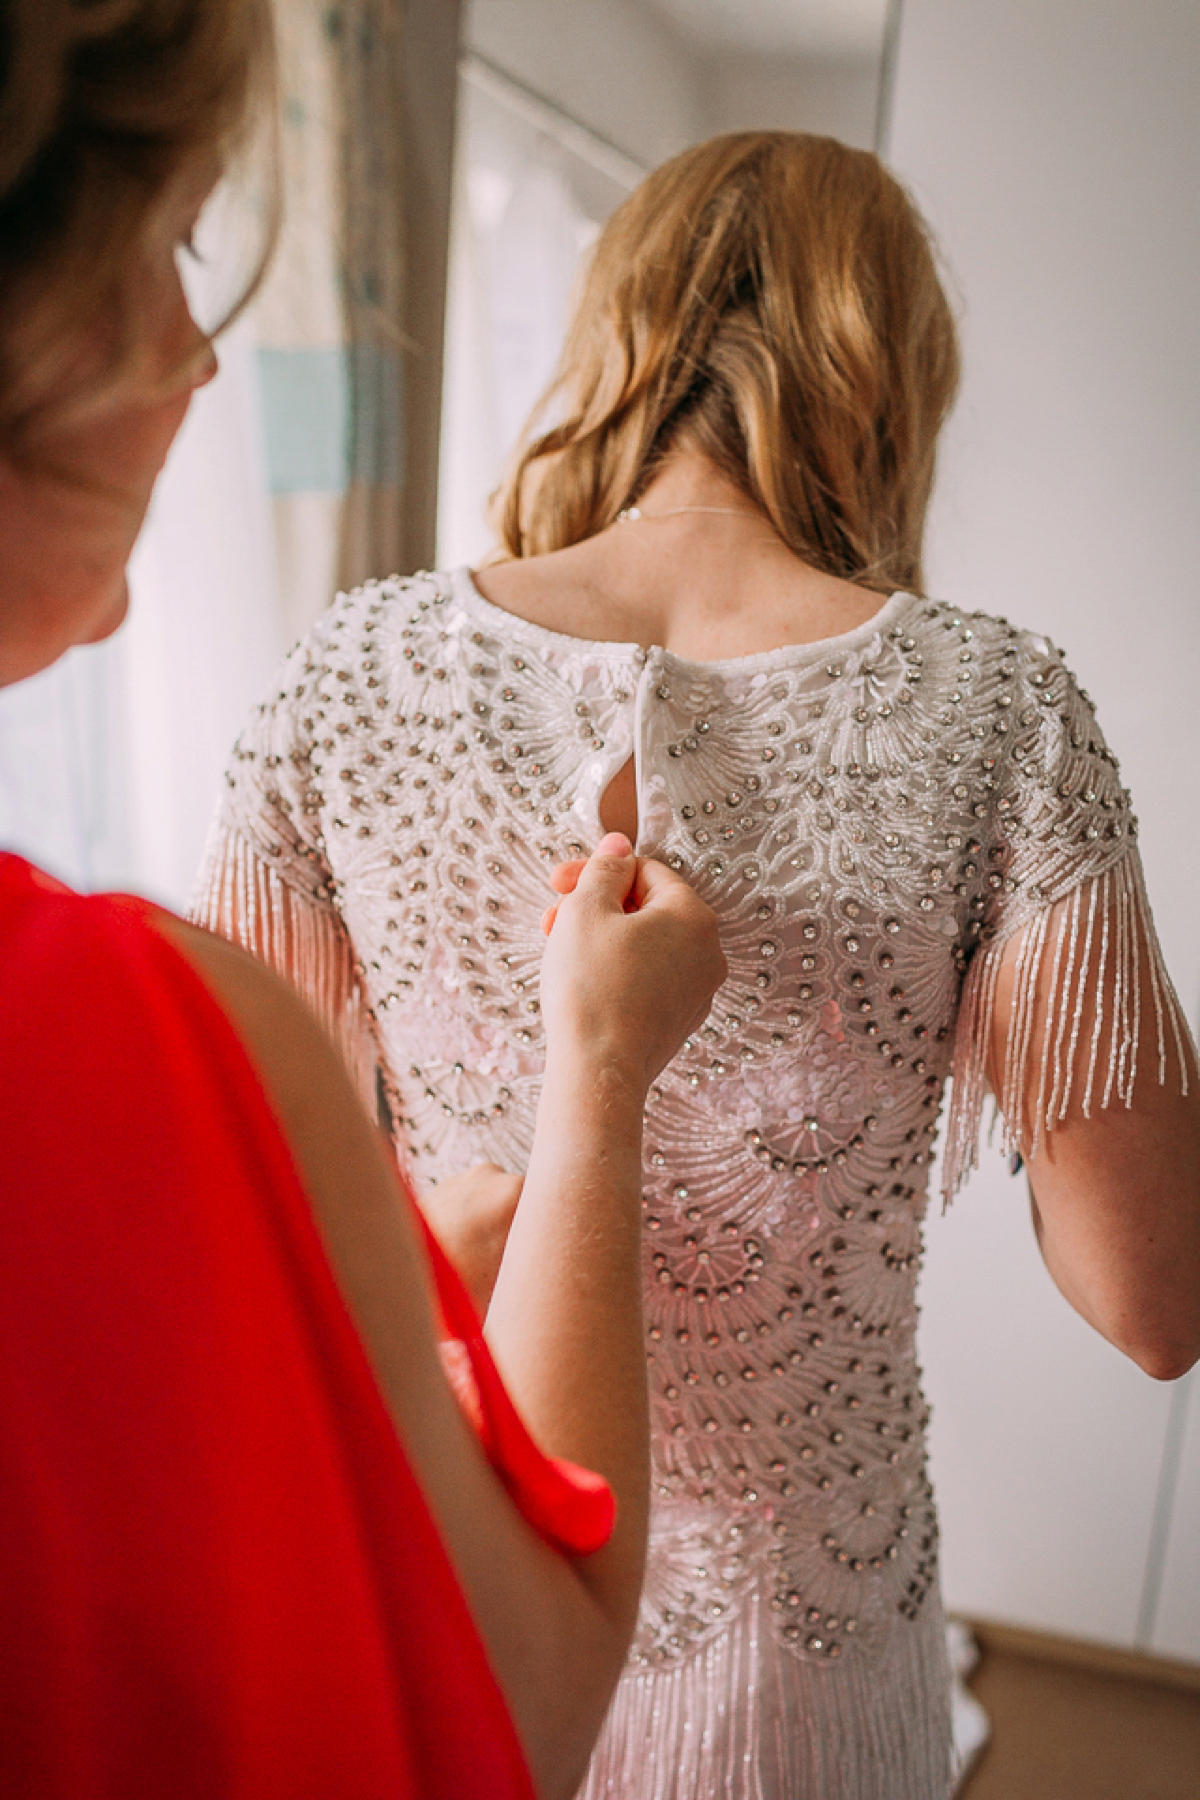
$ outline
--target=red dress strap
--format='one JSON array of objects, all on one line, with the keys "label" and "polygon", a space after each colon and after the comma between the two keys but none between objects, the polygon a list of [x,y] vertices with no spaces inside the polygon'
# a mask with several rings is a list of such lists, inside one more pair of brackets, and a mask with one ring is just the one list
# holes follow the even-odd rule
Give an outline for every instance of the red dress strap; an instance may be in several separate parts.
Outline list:
[{"label": "red dress strap", "polygon": [[[177,950],[129,903],[74,896],[14,857],[0,856],[0,1528],[0,1792],[19,1800],[504,1800],[533,1800],[527,1765],[455,1576],[336,1286],[290,1153],[231,1023]],[[490,1445],[501,1465],[514,1438],[504,1422]],[[479,1392],[496,1402],[485,1358]]]}]

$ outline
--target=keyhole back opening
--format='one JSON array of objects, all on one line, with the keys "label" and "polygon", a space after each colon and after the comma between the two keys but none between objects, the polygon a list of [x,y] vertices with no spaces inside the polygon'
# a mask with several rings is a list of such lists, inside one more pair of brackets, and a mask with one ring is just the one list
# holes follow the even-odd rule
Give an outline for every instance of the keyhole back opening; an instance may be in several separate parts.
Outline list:
[{"label": "keyhole back opening", "polygon": [[601,797],[599,808],[600,821],[605,832],[617,831],[625,834],[632,845],[636,846],[639,827],[636,760],[632,755],[612,779]]}]

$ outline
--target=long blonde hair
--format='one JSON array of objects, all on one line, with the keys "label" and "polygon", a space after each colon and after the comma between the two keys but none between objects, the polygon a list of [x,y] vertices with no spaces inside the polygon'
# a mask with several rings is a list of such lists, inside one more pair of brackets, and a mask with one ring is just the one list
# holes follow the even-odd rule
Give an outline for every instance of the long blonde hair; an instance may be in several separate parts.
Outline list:
[{"label": "long blonde hair", "polygon": [[[137,352],[141,324],[136,279],[137,257],[182,189],[210,184],[241,140],[253,115],[269,114],[274,75],[271,0],[0,0],[0,455],[23,462],[69,388],[82,334],[102,320],[113,350],[96,380],[115,380]],[[264,262],[272,233],[274,195],[269,196],[260,260]]]},{"label": "long blonde hair", "polygon": [[502,542],[512,556],[535,555],[576,543],[607,527],[640,494],[670,451],[684,445],[704,454],[742,489],[796,554],[820,570],[884,592],[922,589],[922,536],[934,471],[936,438],[956,392],[959,365],[956,331],[927,230],[908,195],[874,155],[808,134],[766,130],[720,136],[684,152],[652,173],[609,220],[593,251],[554,382],[535,410],[493,507]]}]

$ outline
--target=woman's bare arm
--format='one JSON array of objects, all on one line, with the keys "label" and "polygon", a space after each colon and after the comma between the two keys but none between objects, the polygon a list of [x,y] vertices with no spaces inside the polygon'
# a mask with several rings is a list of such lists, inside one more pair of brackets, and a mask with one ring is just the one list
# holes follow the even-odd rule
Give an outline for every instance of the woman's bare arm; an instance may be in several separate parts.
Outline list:
[{"label": "woman's bare arm", "polygon": [[546,1450],[600,1470],[618,1495],[618,1530],[605,1551],[573,1563],[555,1553],[523,1522],[482,1457],[442,1374],[422,1253],[386,1149],[364,1118],[339,1058],[305,1007],[280,981],[226,942],[173,921],[165,927],[229,1012],[258,1066],[298,1162],[334,1267],[399,1430],[444,1535],[544,1796],[570,1796],[580,1776],[621,1666],[636,1610],[646,1507],[645,1385],[638,1264],[641,1116],[648,1081],[704,1012],[724,969],[711,912],[665,869],[641,878],[644,909],[626,917],[621,908],[634,871],[633,858],[597,858],[548,954],[542,997],[548,1016],[549,1067],[533,1154],[513,1234],[514,1263],[500,1274],[497,1349],[516,1401]]},{"label": "woman's bare arm", "polygon": [[524,1178],[490,1163],[474,1165],[459,1175],[441,1181],[416,1196],[420,1209],[467,1287],[481,1316],[487,1312],[504,1253],[505,1246],[521,1194]]},{"label": "woman's bare arm", "polygon": [[[1143,1002],[1138,1040],[1138,1073],[1130,1109],[1116,1098],[1084,1115],[1077,1082],[1066,1117],[1045,1133],[1027,1156],[1035,1226],[1046,1265],[1062,1293],[1091,1325],[1156,1379],[1171,1380],[1183,1375],[1200,1357],[1200,1082],[1191,1045],[1184,1044],[1188,1092],[1183,1092],[1177,1051],[1168,1033],[1169,1056],[1165,1082],[1159,1083],[1158,1021],[1152,995],[1149,951],[1144,939],[1138,945]],[[1009,945],[1001,965],[991,1037],[989,1074],[993,1091],[1002,1092],[1001,1073],[1008,1048],[1020,939]],[[1029,1067],[1036,1073],[1055,1002],[1053,964],[1046,958],[1039,973]],[[1089,1045],[1095,1020],[1097,990],[1089,987],[1078,1022],[1078,1044]],[[1030,1118],[1022,1136],[1031,1145],[1036,1130]]]}]

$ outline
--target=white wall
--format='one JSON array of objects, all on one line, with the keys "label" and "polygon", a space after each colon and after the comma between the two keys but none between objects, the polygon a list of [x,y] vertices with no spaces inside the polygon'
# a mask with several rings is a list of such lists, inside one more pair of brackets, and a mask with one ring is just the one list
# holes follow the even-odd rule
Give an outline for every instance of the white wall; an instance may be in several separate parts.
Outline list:
[{"label": "white wall", "polygon": [[[1192,1017],[1200,997],[1200,768],[1191,739],[1200,651],[1200,582],[1195,541],[1200,450],[1200,127],[1200,9],[1190,0],[1022,0],[905,0],[894,91],[892,159],[932,218],[962,297],[967,380],[945,451],[929,556],[934,592],[1041,628],[1065,646],[1119,755],[1141,816],[1143,856],[1167,958]],[[934,1470],[944,1508],[946,1585],[953,1605],[1061,1631],[1131,1643],[1154,1546],[1155,1506],[1171,1398],[1094,1338],[1052,1291],[1034,1251],[1022,1192],[992,1166],[930,1234],[923,1342],[934,1408]],[[1191,1555],[1191,1596],[1159,1607],[1150,1642],[1200,1659],[1200,1574]],[[1200,1469],[1188,1468],[1167,1521],[1171,1571],[1187,1574],[1181,1544],[1200,1540]]]},{"label": "white wall", "polygon": [[277,575],[252,321],[243,316],[221,339],[219,376],[197,394],[155,489],[147,519],[130,563],[131,616],[118,640],[125,662],[128,696],[123,718],[131,859],[125,882],[178,910],[190,899],[231,748],[252,707],[267,693],[288,638]]},{"label": "white wall", "polygon": [[708,133],[699,59],[665,23],[632,0],[467,0],[463,40],[468,47],[491,60],[646,165],[652,167]]},{"label": "white wall", "polygon": [[768,55],[762,52],[706,49],[662,18],[643,0],[467,0],[464,42],[650,167],[709,134],[749,128],[796,129],[831,134],[864,148],[873,144],[878,84],[878,57]]},{"label": "white wall", "polygon": [[795,130],[833,136],[859,148],[873,148],[879,84],[878,58],[851,60],[823,60],[738,54],[713,57],[710,63],[707,112],[711,132],[757,128]]},{"label": "white wall", "polygon": [[101,645],[76,648],[57,666],[0,694],[0,840],[81,889],[127,888],[180,910],[189,898],[230,749],[253,704],[263,696],[287,643],[276,575],[252,327],[244,316],[220,340],[221,373],[197,394],[159,480],[130,565],[131,616],[115,637]]},{"label": "white wall", "polygon": [[1183,1386],[1176,1409],[1177,1442],[1168,1441],[1164,1463],[1164,1509],[1168,1514],[1151,1636],[1154,1648],[1169,1656],[1200,1659],[1200,1471],[1200,1380],[1194,1371]]}]

